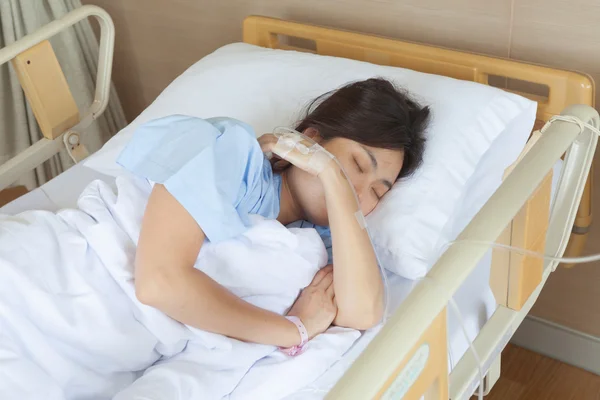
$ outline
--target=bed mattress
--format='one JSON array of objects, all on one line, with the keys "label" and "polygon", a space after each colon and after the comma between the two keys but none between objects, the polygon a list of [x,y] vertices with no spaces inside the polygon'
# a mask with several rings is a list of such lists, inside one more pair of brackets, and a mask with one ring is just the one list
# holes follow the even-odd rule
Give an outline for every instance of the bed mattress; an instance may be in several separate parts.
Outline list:
[{"label": "bed mattress", "polygon": [[[95,179],[100,179],[110,184],[114,184],[114,178],[101,174],[82,165],[78,164],[49,182],[1,208],[0,213],[15,214],[26,210],[37,209],[52,211],[64,208],[72,208],[76,206],[77,198],[85,186]],[[456,302],[461,312],[469,336],[473,339],[492,314],[496,308],[496,303],[489,285],[491,258],[491,252],[488,252],[454,296]],[[377,334],[377,328],[365,333],[342,358],[314,383],[291,397],[292,399],[322,398],[360,354]],[[454,367],[468,348],[468,343],[458,323],[458,318],[449,311],[448,320],[448,360],[450,368]],[[390,294],[390,311],[394,311],[418,283],[390,273],[388,279]],[[559,179],[560,163],[555,168],[555,182]]]},{"label": "bed mattress", "polygon": [[72,208],[76,207],[77,199],[84,188],[91,182],[96,179],[100,179],[114,186],[114,178],[100,173],[86,167],[82,164],[77,164],[45,184],[31,191],[12,202],[0,208],[0,212],[7,214],[16,214],[23,211],[35,209],[41,210],[54,211],[64,208]]}]

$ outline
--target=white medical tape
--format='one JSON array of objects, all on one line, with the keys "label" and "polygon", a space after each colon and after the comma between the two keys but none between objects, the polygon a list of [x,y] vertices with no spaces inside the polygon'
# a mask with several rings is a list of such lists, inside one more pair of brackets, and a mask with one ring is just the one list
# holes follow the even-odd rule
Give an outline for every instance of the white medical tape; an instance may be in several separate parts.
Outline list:
[{"label": "white medical tape", "polygon": [[319,145],[316,144],[311,147],[311,151],[314,147],[315,148],[314,152],[309,160],[308,165],[314,173],[315,175],[319,175],[334,158],[334,156]]},{"label": "white medical tape", "polygon": [[295,147],[301,154],[306,155],[307,155],[314,151],[311,146],[310,148],[303,144],[299,142],[297,143],[296,143]]},{"label": "white medical tape", "polygon": [[358,210],[354,215],[361,229],[366,229],[367,225],[366,219],[365,218],[361,210]]},{"label": "white medical tape", "polygon": [[284,160],[292,150],[297,147],[297,143],[303,139],[299,136],[285,133],[283,134],[276,134],[275,136],[279,138],[273,149],[273,153],[278,154]]},{"label": "white medical tape", "polygon": [[[307,167],[313,174],[318,175],[321,173],[334,157],[334,156],[317,143],[308,137],[296,131],[291,130],[287,131],[279,131],[274,133],[278,140],[273,149],[273,153],[278,154],[282,159],[286,159],[290,152],[295,149],[301,154],[309,157]],[[278,128],[281,130],[285,128]]]}]

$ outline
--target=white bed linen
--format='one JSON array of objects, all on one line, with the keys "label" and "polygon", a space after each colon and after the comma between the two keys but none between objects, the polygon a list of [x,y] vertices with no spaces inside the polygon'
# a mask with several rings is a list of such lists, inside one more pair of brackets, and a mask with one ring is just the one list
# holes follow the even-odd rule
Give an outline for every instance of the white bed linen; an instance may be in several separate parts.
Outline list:
[{"label": "white bed linen", "polygon": [[50,181],[0,208],[0,212],[13,215],[23,211],[32,210],[37,210],[56,211],[63,208],[72,208],[76,207],[77,199],[87,185],[92,181],[96,179],[102,180],[110,185],[114,188],[115,183],[115,178],[103,174],[86,167],[82,164],[77,164]]},{"label": "white bed linen", "polygon": [[[100,179],[114,186],[114,178],[99,173],[79,164],[37,189],[1,208],[0,212],[12,214],[27,210],[38,209],[53,211],[63,208],[74,207],[79,193],[92,179]],[[475,337],[495,309],[496,304],[488,284],[489,280],[490,253],[488,253],[454,296],[471,337]],[[374,329],[361,336],[344,356],[317,380],[303,389],[288,397],[289,400],[302,399],[321,399],[350,366],[376,335],[378,330]],[[450,313],[448,317],[449,339],[449,367],[454,367],[468,348],[468,344],[458,324],[456,316]],[[416,282],[389,273],[389,281],[392,300],[390,308],[395,309],[409,294]],[[261,367],[268,362],[268,358],[254,366],[247,378],[240,383],[236,393],[237,395],[269,369]],[[554,194],[563,162],[558,161],[554,168],[553,189]]]},{"label": "white bed linen", "polygon": [[[21,213],[14,217],[0,214],[0,268],[3,278],[0,282],[0,398],[34,398],[43,393],[47,399],[108,399],[121,390],[118,400],[197,398],[222,399],[232,392],[253,364],[274,352],[271,363],[262,367],[280,384],[279,390],[265,388],[261,379],[244,379],[245,390],[235,396],[241,399],[280,399],[311,383],[335,363],[360,335],[357,330],[334,328],[312,340],[302,355],[292,358],[285,356],[274,347],[244,342],[185,326],[136,300],[133,278],[135,249],[145,205],[152,187],[145,180],[120,177],[117,181],[118,195],[104,182],[96,181],[86,186],[78,201],[78,209],[64,209],[56,213],[34,210]],[[195,266],[241,298],[259,307],[281,314],[290,307],[301,289],[309,284],[318,269],[327,263],[327,253],[319,234],[311,229],[287,229],[276,221],[252,215],[253,227],[237,239],[203,245]],[[140,378],[136,372],[146,370]]]},{"label": "white bed linen", "polygon": [[[75,207],[77,198],[81,191],[91,180],[100,179],[114,186],[114,178],[103,175],[79,164],[37,189],[0,209],[0,212],[12,214],[29,209],[42,209],[52,211],[64,208]],[[489,285],[489,268],[491,261],[489,253],[456,293],[455,298],[467,326],[467,330],[472,338],[476,336],[480,329],[495,310],[496,304]],[[374,329],[364,334],[336,364],[313,383],[290,397],[290,399],[321,398],[335,383],[375,336],[378,330]],[[265,380],[265,387],[256,384],[265,373],[271,378],[272,369],[267,367],[272,359],[268,358],[256,364],[242,381],[234,394],[243,399],[250,390],[274,390],[272,379]],[[461,330],[455,315],[448,313],[449,341],[449,367],[453,367],[468,348],[468,344]],[[390,310],[395,309],[409,294],[417,282],[389,273],[389,279],[391,298]]]}]

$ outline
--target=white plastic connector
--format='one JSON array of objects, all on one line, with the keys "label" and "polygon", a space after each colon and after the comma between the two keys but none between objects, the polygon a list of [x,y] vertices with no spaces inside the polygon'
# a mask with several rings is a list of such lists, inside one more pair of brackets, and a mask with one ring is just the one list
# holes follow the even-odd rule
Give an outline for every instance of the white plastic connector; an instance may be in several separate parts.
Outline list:
[{"label": "white plastic connector", "polygon": [[63,137],[63,142],[69,156],[75,164],[79,162],[86,158],[89,154],[87,148],[80,141],[80,134],[77,132],[72,130],[65,133]]}]

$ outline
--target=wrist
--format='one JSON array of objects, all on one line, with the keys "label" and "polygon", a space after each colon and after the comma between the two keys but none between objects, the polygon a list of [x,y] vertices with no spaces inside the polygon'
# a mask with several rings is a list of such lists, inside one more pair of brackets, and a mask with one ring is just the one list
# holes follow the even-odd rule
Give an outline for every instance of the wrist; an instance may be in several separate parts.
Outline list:
[{"label": "wrist", "polygon": [[309,341],[309,335],[307,330],[300,318],[295,316],[286,316],[286,319],[294,324],[294,326],[296,329],[299,339],[298,345],[302,346]]},{"label": "wrist", "polygon": [[303,352],[304,346],[309,340],[308,332],[305,327],[300,318],[293,316],[286,316],[286,319],[292,323],[296,331],[299,342],[291,347],[281,348],[283,352],[291,356],[299,355]]},{"label": "wrist", "polygon": [[280,334],[281,340],[277,347],[283,348],[287,348],[292,347],[299,344],[301,339],[299,334],[298,329],[294,323],[285,317],[284,316],[282,324],[283,329]]},{"label": "wrist", "polygon": [[330,165],[319,175],[321,183],[323,186],[326,199],[334,201],[340,197],[345,198],[346,196],[350,196],[350,198],[354,198],[353,193],[353,189],[344,172],[340,166],[334,162]]},{"label": "wrist", "polygon": [[324,185],[337,184],[347,181],[346,177],[344,173],[338,163],[332,160],[319,174],[318,177]]}]

